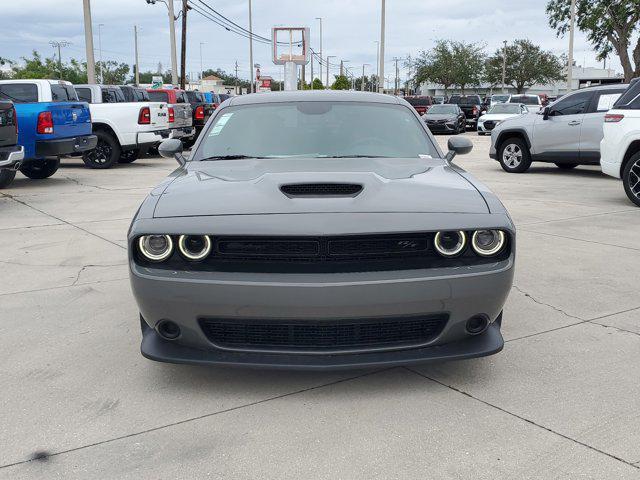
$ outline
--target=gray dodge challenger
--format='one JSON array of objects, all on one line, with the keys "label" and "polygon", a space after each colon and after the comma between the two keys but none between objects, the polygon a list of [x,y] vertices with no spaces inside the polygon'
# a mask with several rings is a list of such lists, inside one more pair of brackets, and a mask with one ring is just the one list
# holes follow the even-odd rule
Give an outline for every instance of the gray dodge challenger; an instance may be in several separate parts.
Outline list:
[{"label": "gray dodge challenger", "polygon": [[183,155],[180,141],[172,138],[160,144],[160,154],[178,159],[179,167],[148,195],[134,217],[128,236],[131,287],[140,310],[143,356],[153,360],[176,363],[318,369],[411,364],[437,360],[470,358],[498,353],[503,347],[501,328],[503,306],[512,285],[515,255],[515,228],[504,206],[486,187],[452,162],[453,156],[471,151],[471,142],[462,136],[450,139],[447,154],[440,149],[424,123],[408,103],[396,97],[363,92],[311,91],[235,96],[221,104],[202,131],[187,160]]}]

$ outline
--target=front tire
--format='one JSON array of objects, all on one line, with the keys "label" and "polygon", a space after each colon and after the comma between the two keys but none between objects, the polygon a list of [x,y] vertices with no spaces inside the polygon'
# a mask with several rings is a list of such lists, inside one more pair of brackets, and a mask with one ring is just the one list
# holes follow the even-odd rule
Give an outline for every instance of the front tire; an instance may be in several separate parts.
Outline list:
[{"label": "front tire", "polygon": [[95,131],[97,138],[97,145],[94,149],[84,153],[82,158],[86,166],[93,169],[107,169],[118,163],[121,156],[121,149],[117,140],[109,133],[102,130]]},{"label": "front tire", "polygon": [[498,154],[500,164],[504,171],[511,173],[523,173],[527,171],[531,164],[531,159],[529,150],[523,139],[516,137],[512,137],[505,140],[500,147]]},{"label": "front tire", "polygon": [[47,159],[30,163],[21,167],[20,170],[22,174],[31,179],[43,179],[48,178],[55,174],[59,167],[60,163],[59,157],[54,159]]},{"label": "front tire", "polygon": [[622,176],[623,183],[625,191],[628,197],[635,205],[640,207],[640,153],[637,153],[630,158],[625,167]]},{"label": "front tire", "polygon": [[14,179],[16,174],[16,170],[1,169],[0,172],[0,189],[5,188],[11,184]]},{"label": "front tire", "polygon": [[578,163],[555,163],[555,165],[559,168],[563,170],[570,170],[576,168],[578,165]]}]

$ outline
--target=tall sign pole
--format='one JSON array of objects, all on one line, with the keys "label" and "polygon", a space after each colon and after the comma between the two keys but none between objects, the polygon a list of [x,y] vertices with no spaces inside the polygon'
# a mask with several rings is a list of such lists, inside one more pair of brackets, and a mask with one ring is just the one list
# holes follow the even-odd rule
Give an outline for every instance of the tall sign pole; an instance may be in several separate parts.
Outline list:
[{"label": "tall sign pole", "polygon": [[90,7],[90,0],[83,0],[84,25],[85,37],[86,58],[87,62],[87,68],[88,84],[96,84],[95,71],[95,63],[93,39],[92,28],[92,23]]}]

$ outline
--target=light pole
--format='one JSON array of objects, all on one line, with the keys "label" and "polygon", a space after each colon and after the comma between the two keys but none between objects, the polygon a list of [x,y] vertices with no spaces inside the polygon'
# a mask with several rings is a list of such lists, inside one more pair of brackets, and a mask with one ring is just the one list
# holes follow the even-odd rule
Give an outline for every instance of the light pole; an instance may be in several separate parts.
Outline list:
[{"label": "light pole", "polygon": [[329,88],[329,77],[330,67],[330,63],[329,59],[331,58],[335,58],[337,56],[327,56],[326,59],[326,85],[325,83],[326,88]]},{"label": "light pole", "polygon": [[340,65],[340,76],[344,76],[344,63],[347,63],[351,61],[349,60],[341,60]]},{"label": "light pole", "polygon": [[201,65],[200,74],[200,85],[201,89],[202,89],[203,69],[202,50],[202,45],[206,44],[204,42],[200,42],[199,44],[200,48],[200,67]]},{"label": "light pole", "polygon": [[175,27],[175,20],[178,18],[175,16],[173,0],[146,0],[147,4],[154,4],[158,1],[164,3],[168,10],[169,24],[170,39],[171,61],[172,66],[171,70],[172,76],[172,85],[178,85],[177,61]]},{"label": "light pole", "polygon": [[85,44],[87,63],[87,69],[88,83],[92,84],[96,83],[95,72],[95,64],[93,40],[91,15],[90,6],[90,0],[83,0],[84,25],[85,37]]},{"label": "light pole", "polygon": [[[381,0],[381,32],[380,43],[379,66],[379,76],[384,78],[384,54],[385,32],[385,0]],[[384,83],[379,83],[378,90],[382,93],[384,93]]]},{"label": "light pole", "polygon": [[61,52],[61,48],[70,45],[70,42],[64,41],[59,42],[57,41],[50,41],[49,43],[52,47],[57,48],[58,52],[58,62],[59,74],[59,78],[62,79],[62,71]]},{"label": "light pole", "polygon": [[[380,68],[379,61],[379,55],[380,51],[379,49],[380,45],[380,41],[374,41],[375,44],[376,42],[376,92],[378,89],[378,87],[380,83],[379,78],[379,66]],[[373,81],[372,83],[372,92],[373,90]]]},{"label": "light pole", "polygon": [[361,91],[365,91],[365,66],[370,66],[370,64],[364,63],[362,67],[362,74],[361,87]]},{"label": "light pole", "polygon": [[139,84],[139,68],[138,47],[138,34],[137,25],[134,25],[134,39],[135,61],[135,85],[138,86]]},{"label": "light pole", "polygon": [[[319,21],[319,34],[320,32],[319,41],[319,53],[320,57],[319,68],[319,77],[321,81],[322,79],[322,60],[323,56],[322,45],[322,17],[316,17],[315,19]],[[313,55],[311,61],[313,62]],[[313,77],[312,79],[312,85],[313,83]]]},{"label": "light pole", "polygon": [[104,81],[103,71],[104,67],[102,58],[101,37],[101,28],[105,25],[101,23],[98,26],[99,46],[99,52],[100,72],[100,83],[103,83]]},{"label": "light pole", "polygon": [[249,16],[249,49],[250,81],[250,89],[249,93],[253,93],[255,91],[254,84],[254,77],[253,46],[252,21],[252,0],[248,0]]},{"label": "light pole", "polygon": [[570,24],[569,47],[568,57],[567,80],[567,93],[571,92],[572,88],[572,74],[573,64],[574,42],[575,21],[576,7],[576,0],[571,0],[570,20]]},{"label": "light pole", "polygon": [[506,72],[506,56],[507,42],[505,39],[503,42],[504,45],[503,50],[503,58],[502,79],[502,93],[505,93]]}]

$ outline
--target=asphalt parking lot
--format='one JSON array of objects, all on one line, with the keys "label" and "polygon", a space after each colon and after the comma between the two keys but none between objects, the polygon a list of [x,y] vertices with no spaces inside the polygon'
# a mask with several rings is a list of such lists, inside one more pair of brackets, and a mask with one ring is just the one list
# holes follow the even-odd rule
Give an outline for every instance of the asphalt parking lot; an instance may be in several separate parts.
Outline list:
[{"label": "asphalt parking lot", "polygon": [[126,234],[130,219],[147,192],[176,166],[170,159],[148,158],[104,172],[85,169],[80,159],[65,160],[59,172],[49,180],[33,181],[19,175],[11,188],[0,192],[0,267],[2,407],[0,411],[0,478],[5,479],[325,478],[550,479],[640,479],[640,242],[640,210],[628,201],[619,182],[588,166],[571,171],[535,164],[527,175],[506,174],[488,156],[489,138],[468,134],[475,144],[473,153],[456,161],[490,186],[506,204],[519,230],[516,281],[505,309],[503,332],[507,341],[503,352],[494,357],[411,368],[323,373],[243,370],[157,364],[139,354],[140,330],[136,305],[130,292],[126,262]]}]

